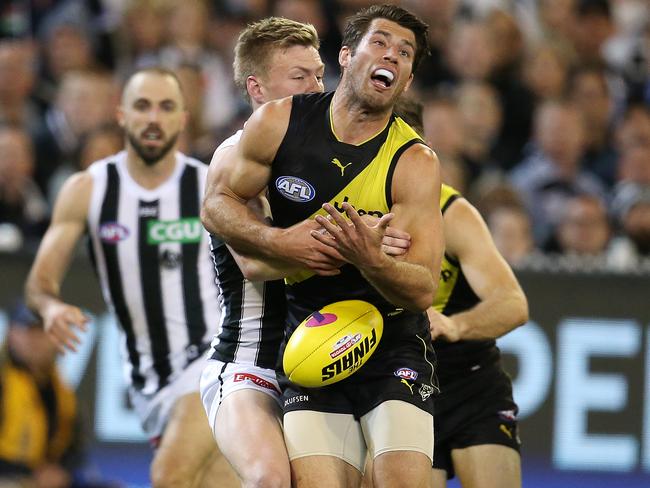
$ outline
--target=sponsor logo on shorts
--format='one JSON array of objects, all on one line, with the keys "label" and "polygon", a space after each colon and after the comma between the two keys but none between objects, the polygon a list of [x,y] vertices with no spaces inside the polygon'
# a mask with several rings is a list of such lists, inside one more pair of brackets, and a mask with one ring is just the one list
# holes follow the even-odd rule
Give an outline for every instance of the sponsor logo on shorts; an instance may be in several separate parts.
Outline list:
[{"label": "sponsor logo on shorts", "polygon": [[115,244],[121,241],[126,239],[130,234],[129,229],[122,225],[116,222],[106,222],[99,227],[98,235],[101,240],[102,241],[109,244]]},{"label": "sponsor logo on shorts", "polygon": [[314,312],[307,321],[305,325],[307,327],[316,327],[330,324],[336,321],[339,318],[334,314],[330,313],[326,313],[322,314],[319,312]]},{"label": "sponsor logo on shorts", "polygon": [[232,381],[236,383],[244,381],[248,381],[258,386],[280,393],[273,383],[270,382],[253,374],[247,373],[235,373]]},{"label": "sponsor logo on shorts", "polygon": [[291,201],[304,203],[312,200],[315,196],[316,192],[313,186],[308,182],[300,178],[292,176],[281,176],[276,179],[275,185],[278,192]]},{"label": "sponsor logo on shorts", "polygon": [[164,221],[158,220],[149,220],[147,223],[147,240],[149,245],[155,245],[165,243],[196,243],[200,242],[203,231],[202,225],[198,217],[194,217],[175,220]]},{"label": "sponsor logo on shorts", "polygon": [[394,375],[400,378],[414,381],[416,380],[418,376],[418,372],[415,371],[409,368],[400,368],[394,372]]},{"label": "sponsor logo on shorts", "polygon": [[422,384],[419,389],[418,391],[421,396],[422,400],[422,401],[426,401],[434,392],[435,390],[432,386],[428,385]]},{"label": "sponsor logo on shorts", "polygon": [[309,396],[307,395],[296,395],[296,396],[289,398],[284,401],[284,406],[286,407],[296,403],[304,403],[309,402]]},{"label": "sponsor logo on shorts", "polygon": [[517,418],[515,410],[504,410],[498,412],[499,417],[503,420],[512,422],[516,421]]},{"label": "sponsor logo on shorts", "polygon": [[337,341],[333,348],[332,352],[330,352],[330,357],[333,359],[339,356],[352,347],[361,340],[362,336],[359,332],[355,334],[351,335],[350,334],[346,335]]},{"label": "sponsor logo on shorts", "polygon": [[345,371],[353,372],[360,367],[363,359],[376,344],[377,340],[376,330],[373,327],[370,337],[366,336],[333,362],[322,368],[322,381],[325,381],[343,373]]}]

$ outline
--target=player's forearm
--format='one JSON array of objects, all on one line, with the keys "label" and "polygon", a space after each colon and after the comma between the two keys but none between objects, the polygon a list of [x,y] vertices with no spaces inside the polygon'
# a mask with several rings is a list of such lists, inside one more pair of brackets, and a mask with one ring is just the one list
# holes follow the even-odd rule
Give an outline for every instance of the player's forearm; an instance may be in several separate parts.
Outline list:
[{"label": "player's forearm", "polygon": [[396,260],[386,256],[381,265],[367,268],[361,270],[362,275],[379,291],[386,300],[397,306],[411,311],[424,312],[433,302],[437,286],[430,270],[424,266]]},{"label": "player's forearm", "polygon": [[250,208],[243,203],[230,196],[222,194],[205,199],[201,211],[201,220],[205,228],[211,233],[218,236],[234,249],[244,255],[259,258],[274,258],[274,235],[277,231],[259,220]]},{"label": "player's forearm", "polygon": [[495,339],[504,335],[524,323],[528,320],[528,307],[526,298],[522,291],[518,290],[495,293],[467,311],[456,314],[449,317],[459,326],[460,339],[469,340],[476,340]]},{"label": "player's forearm", "polygon": [[41,316],[45,315],[45,311],[50,305],[61,302],[60,295],[60,285],[37,275],[32,271],[25,284],[25,299],[28,307]]},{"label": "player's forearm", "polygon": [[278,261],[271,262],[253,258],[240,257],[237,262],[245,278],[251,281],[265,281],[281,279],[301,269],[291,264]]}]

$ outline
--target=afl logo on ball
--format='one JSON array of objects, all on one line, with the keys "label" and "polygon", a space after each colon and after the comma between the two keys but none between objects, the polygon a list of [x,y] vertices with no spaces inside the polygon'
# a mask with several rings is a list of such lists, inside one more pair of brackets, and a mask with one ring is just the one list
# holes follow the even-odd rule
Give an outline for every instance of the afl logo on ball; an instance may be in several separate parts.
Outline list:
[{"label": "afl logo on ball", "polygon": [[278,192],[291,201],[300,202],[307,202],[312,200],[315,196],[315,190],[311,184],[304,180],[293,176],[282,176],[276,179],[275,185]]}]

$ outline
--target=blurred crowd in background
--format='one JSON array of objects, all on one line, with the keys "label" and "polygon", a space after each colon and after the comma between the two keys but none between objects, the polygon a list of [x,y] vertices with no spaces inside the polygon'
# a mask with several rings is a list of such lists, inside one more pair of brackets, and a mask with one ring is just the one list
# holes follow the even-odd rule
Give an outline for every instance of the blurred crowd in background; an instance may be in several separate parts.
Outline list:
[{"label": "blurred crowd in background", "polygon": [[[501,251],[514,267],[546,265],[551,262],[578,267],[590,266],[629,272],[650,272],[650,3],[646,0],[404,0],[397,3],[416,12],[429,24],[432,56],[423,62],[408,96],[423,104],[424,137],[441,159],[444,181],[456,187],[481,210]],[[273,14],[313,23],[322,38],[321,54],[326,65],[326,90],[335,89],[339,74],[337,57],[341,42],[341,29],[348,14],[374,2],[355,0],[4,0],[0,9],[0,250],[33,249],[46,227],[57,191],[67,176],[123,148],[123,136],[113,120],[122,81],[136,68],[160,64],[175,70],[183,86],[191,121],[183,135],[182,150],[208,163],[216,145],[242,125],[251,111],[232,81],[233,46],[241,29],[249,22]]]}]

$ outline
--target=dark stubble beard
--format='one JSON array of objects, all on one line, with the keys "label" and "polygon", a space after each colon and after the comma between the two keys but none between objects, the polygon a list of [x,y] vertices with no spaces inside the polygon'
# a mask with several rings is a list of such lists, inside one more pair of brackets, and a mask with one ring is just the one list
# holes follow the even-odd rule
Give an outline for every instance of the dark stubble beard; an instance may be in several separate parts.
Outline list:
[{"label": "dark stubble beard", "polygon": [[138,138],[132,133],[128,131],[127,137],[132,147],[133,147],[137,154],[144,162],[148,166],[153,166],[166,156],[175,144],[179,135],[179,133],[174,134],[165,145],[159,148],[151,147],[147,147],[141,144]]}]

